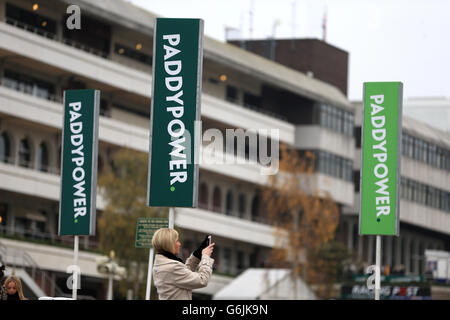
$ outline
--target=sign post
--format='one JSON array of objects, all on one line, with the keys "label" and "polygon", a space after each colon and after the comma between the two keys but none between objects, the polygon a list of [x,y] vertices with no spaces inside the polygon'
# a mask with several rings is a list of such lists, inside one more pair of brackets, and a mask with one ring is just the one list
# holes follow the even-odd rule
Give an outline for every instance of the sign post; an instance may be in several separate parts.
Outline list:
[{"label": "sign post", "polygon": [[150,300],[151,287],[152,271],[153,260],[154,254],[154,250],[152,246],[152,239],[153,235],[158,229],[163,228],[167,228],[169,223],[168,218],[138,218],[137,222],[136,233],[136,237],[135,248],[150,248],[149,253],[149,260],[147,281],[146,294],[146,300]]},{"label": "sign post", "polygon": [[197,207],[198,199],[198,163],[193,162],[199,150],[199,138],[195,134],[195,122],[200,120],[202,77],[203,43],[203,19],[179,19],[157,18],[154,33],[154,53],[149,150],[148,193],[147,198],[149,206],[184,207]]},{"label": "sign post", "polygon": [[403,84],[399,82],[365,82],[364,89],[362,136],[361,184],[359,227],[359,235],[376,235],[376,259],[375,282],[375,299],[379,301],[380,281],[381,235],[399,236],[400,175],[402,122],[402,104]]},{"label": "sign post", "polygon": [[[64,104],[62,134],[61,161],[60,201],[59,212],[59,235],[74,235],[74,264],[78,266],[78,235],[95,235],[96,209],[97,177],[98,131],[99,105],[100,101],[100,90],[66,90],[64,94]],[[78,287],[78,275],[75,267],[73,278],[73,298],[76,299],[76,291]]]}]

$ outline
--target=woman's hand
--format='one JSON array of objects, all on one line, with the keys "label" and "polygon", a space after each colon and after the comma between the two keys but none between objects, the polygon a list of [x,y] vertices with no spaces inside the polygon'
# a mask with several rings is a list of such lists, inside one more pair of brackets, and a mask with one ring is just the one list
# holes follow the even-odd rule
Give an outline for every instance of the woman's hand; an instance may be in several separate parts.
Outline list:
[{"label": "woman's hand", "polygon": [[202,254],[207,254],[205,255],[211,256],[211,254],[212,254],[215,243],[213,243],[211,244],[204,249],[202,250]]}]

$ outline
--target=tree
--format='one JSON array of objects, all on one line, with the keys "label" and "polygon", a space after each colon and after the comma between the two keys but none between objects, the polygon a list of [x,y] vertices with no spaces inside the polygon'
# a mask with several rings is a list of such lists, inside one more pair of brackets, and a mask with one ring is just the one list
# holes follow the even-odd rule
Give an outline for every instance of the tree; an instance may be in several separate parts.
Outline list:
[{"label": "tree", "polygon": [[[286,145],[281,144],[279,172],[269,178],[268,186],[263,189],[262,193],[269,221],[275,228],[275,235],[276,243],[270,257],[271,266],[276,267],[291,268],[293,278],[300,277],[313,287],[320,288],[327,284],[326,290],[317,290],[316,294],[320,297],[326,298],[330,291],[328,288],[335,278],[329,266],[337,261],[330,259],[329,251],[334,248],[331,244],[335,237],[335,233],[339,220],[339,210],[337,205],[328,194],[319,193],[315,185],[315,155],[307,150],[301,157],[298,151],[288,149]],[[329,272],[326,276],[322,272]]]},{"label": "tree", "polygon": [[[119,265],[127,268],[127,277],[119,283],[119,296],[125,297],[128,289],[132,289],[136,298],[144,299],[145,295],[149,249],[135,248],[136,226],[138,217],[168,217],[167,209],[156,208],[150,208],[146,206],[148,155],[144,153],[121,148],[114,156],[112,163],[99,178],[98,182],[101,194],[106,203],[105,209],[99,216],[98,222],[100,249],[108,256],[111,249],[115,252]],[[152,289],[152,297],[157,291]]]}]

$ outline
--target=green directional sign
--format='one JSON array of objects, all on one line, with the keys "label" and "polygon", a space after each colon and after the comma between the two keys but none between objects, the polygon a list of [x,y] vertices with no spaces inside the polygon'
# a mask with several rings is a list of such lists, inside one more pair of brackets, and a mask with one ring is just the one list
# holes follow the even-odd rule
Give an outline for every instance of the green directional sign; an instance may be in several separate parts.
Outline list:
[{"label": "green directional sign", "polygon": [[59,214],[59,235],[95,235],[96,209],[97,174],[98,134],[98,121],[99,113],[100,91],[94,90],[69,90],[64,92],[64,100],[61,160],[61,184]]},{"label": "green directional sign", "polygon": [[195,130],[195,121],[200,121],[200,109],[202,74],[203,36],[203,21],[199,19],[177,19],[157,18],[154,33],[154,40],[153,73],[150,130],[148,185],[148,206],[197,207],[198,197],[198,164],[195,160],[199,148],[199,142]]},{"label": "green directional sign", "polygon": [[399,207],[401,146],[402,118],[402,100],[403,84],[399,82],[365,82],[364,87],[364,97],[362,139],[361,189],[359,227],[360,234],[369,235],[399,235]]},{"label": "green directional sign", "polygon": [[138,218],[137,222],[135,248],[152,248],[152,239],[153,235],[158,229],[163,228],[168,228],[168,218]]}]

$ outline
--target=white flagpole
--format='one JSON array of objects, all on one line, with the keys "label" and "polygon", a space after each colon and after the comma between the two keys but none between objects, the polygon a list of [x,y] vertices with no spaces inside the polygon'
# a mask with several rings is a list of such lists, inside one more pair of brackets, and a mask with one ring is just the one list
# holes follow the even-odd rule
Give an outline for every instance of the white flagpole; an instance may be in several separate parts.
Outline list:
[{"label": "white flagpole", "polygon": [[72,298],[75,300],[77,300],[78,279],[77,266],[78,268],[78,261],[79,241],[79,237],[80,236],[76,235],[74,237],[74,265],[76,266],[74,269],[72,287]]},{"label": "white flagpole", "polygon": [[380,271],[381,251],[381,236],[377,234],[376,239],[376,260],[375,279],[375,300],[380,300]]}]

